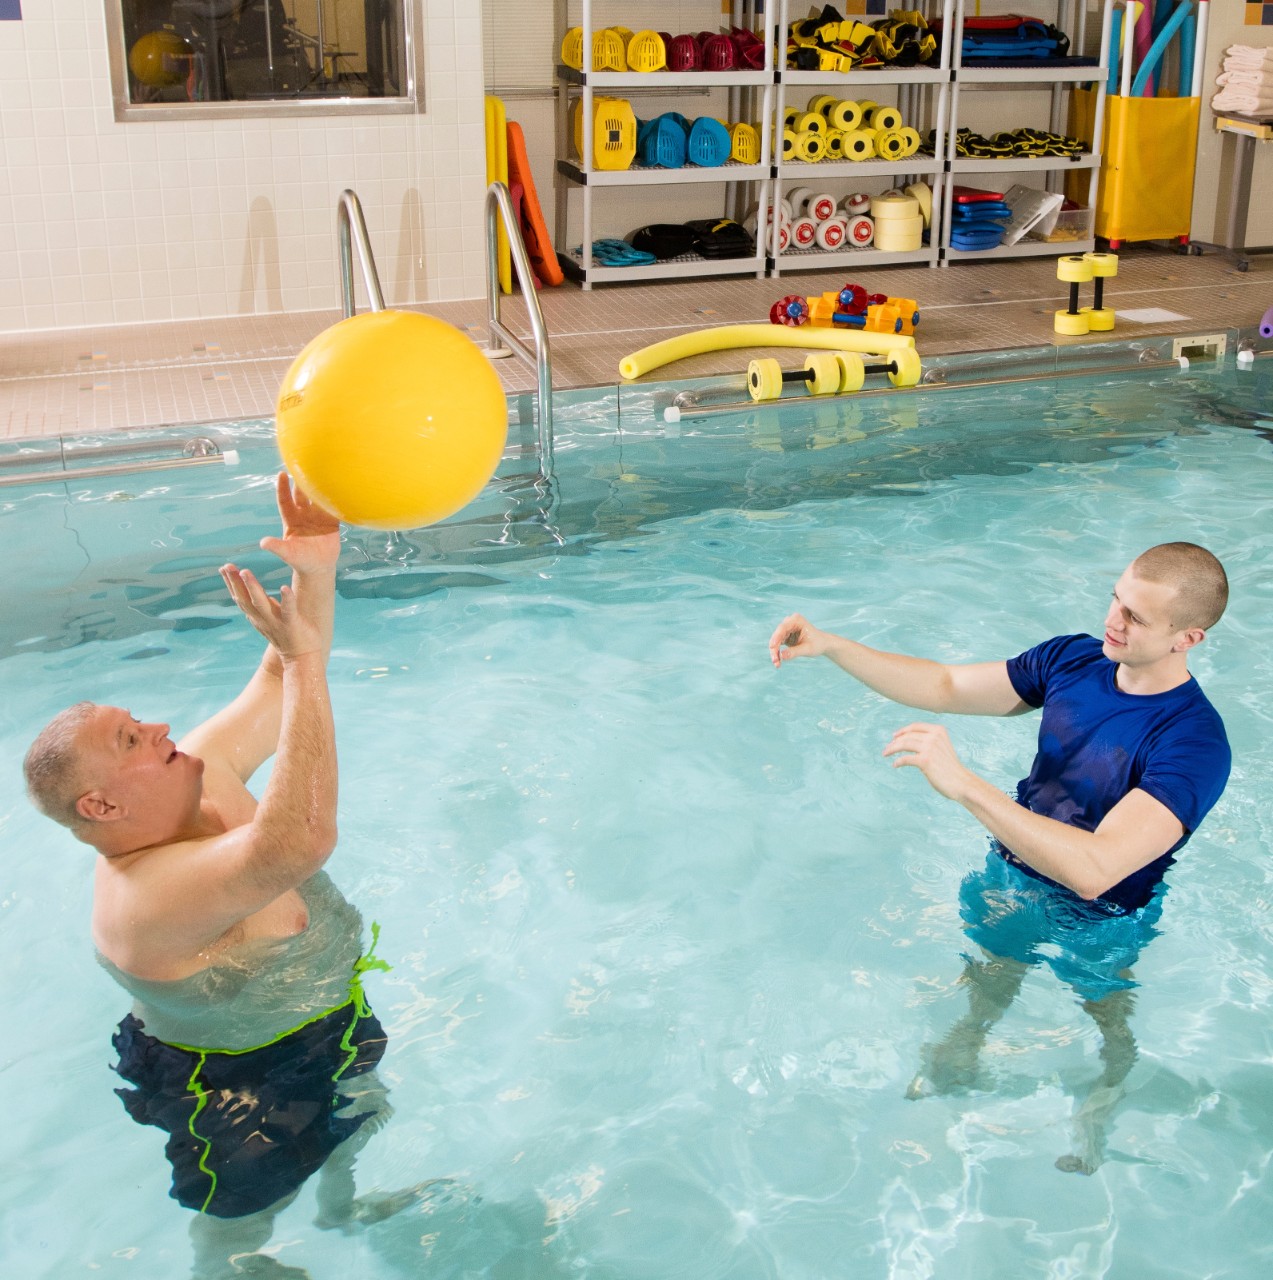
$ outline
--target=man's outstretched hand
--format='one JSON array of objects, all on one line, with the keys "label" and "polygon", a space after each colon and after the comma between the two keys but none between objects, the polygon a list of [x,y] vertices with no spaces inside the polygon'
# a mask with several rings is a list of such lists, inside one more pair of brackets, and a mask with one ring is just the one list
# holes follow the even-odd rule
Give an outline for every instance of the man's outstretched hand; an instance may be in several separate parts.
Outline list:
[{"label": "man's outstretched hand", "polygon": [[296,596],[290,586],[283,586],[277,599],[269,595],[254,574],[231,564],[221,566],[220,573],[235,603],[255,628],[284,660],[297,658],[309,653],[322,653],[323,641],[319,629],[302,615],[297,606]]},{"label": "man's outstretched hand", "polygon": [[920,770],[933,788],[948,799],[959,801],[970,772],[960,760],[951,744],[947,730],[942,726],[924,723],[913,723],[898,730],[883,751],[884,756],[897,756],[892,762],[894,767],[914,766]]},{"label": "man's outstretched hand", "polygon": [[792,614],[785,618],[777,627],[769,641],[769,652],[774,666],[779,668],[784,660],[797,657],[813,657],[825,654],[827,645],[827,635],[811,624],[801,614]]},{"label": "man's outstretched hand", "polygon": [[338,561],[340,550],[339,521],[311,500],[284,470],[277,477],[277,502],[282,524],[282,536],[261,538],[260,547],[276,555],[297,573],[315,572],[333,568]]}]

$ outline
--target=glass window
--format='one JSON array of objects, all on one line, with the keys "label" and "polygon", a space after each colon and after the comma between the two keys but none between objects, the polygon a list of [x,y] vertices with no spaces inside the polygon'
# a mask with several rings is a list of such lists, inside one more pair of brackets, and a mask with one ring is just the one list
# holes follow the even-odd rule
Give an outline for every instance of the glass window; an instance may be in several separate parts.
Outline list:
[{"label": "glass window", "polygon": [[331,107],[386,109],[394,99],[399,109],[411,109],[415,93],[411,51],[411,4],[406,0],[107,0],[111,20],[117,115],[154,116],[157,108],[179,108],[183,117],[201,104],[305,104],[320,111]]}]

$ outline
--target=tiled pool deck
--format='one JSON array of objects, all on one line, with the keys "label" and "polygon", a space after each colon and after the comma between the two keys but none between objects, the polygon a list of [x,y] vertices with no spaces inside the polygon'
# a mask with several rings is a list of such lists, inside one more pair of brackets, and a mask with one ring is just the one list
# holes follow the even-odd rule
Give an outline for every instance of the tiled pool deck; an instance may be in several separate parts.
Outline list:
[{"label": "tiled pool deck", "polygon": [[[336,310],[0,335],[0,438],[11,440],[132,428],[272,416],[278,386],[292,359],[313,336],[341,317]],[[872,291],[918,299],[922,315],[916,343],[923,356],[1089,341],[1055,337],[1051,315],[1066,304],[1066,286],[1057,281],[1054,258],[956,264],[946,269],[896,267],[786,275],[777,280],[746,277],[598,287],[588,293],[570,284],[540,294],[551,343],[554,388],[560,390],[617,384],[619,359],[650,343],[704,326],[767,322],[769,305],[787,293],[816,294],[855,280]],[[1114,332],[1101,338],[1122,339],[1252,326],[1273,303],[1273,259],[1254,259],[1245,274],[1223,255],[1183,256],[1159,247],[1124,247],[1117,277],[1106,282],[1106,303],[1121,314]],[[690,358],[650,375],[652,381],[681,380],[743,370],[753,352],[724,352]],[[419,307],[464,328],[481,344],[486,340],[486,302],[475,300]],[[494,362],[509,391],[534,389],[534,371],[513,358]],[[503,321],[516,332],[529,332],[521,299],[515,296],[504,303]],[[1091,286],[1083,286],[1082,303],[1091,304]]]}]

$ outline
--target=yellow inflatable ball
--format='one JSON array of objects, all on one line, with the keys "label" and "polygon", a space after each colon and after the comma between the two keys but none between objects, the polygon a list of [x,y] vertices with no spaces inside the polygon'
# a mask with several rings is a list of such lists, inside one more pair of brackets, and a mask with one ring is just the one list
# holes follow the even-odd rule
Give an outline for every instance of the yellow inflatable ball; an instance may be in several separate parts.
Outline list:
[{"label": "yellow inflatable ball", "polygon": [[507,438],[507,403],[500,380],[477,345],[452,325],[419,313],[385,310],[348,317],[319,334],[298,356],[283,380],[277,403],[277,444],[288,470],[311,499],[347,524],[400,531],[430,524],[456,512],[475,498],[496,470]]},{"label": "yellow inflatable ball", "polygon": [[159,29],[139,37],[129,52],[129,66],[134,76],[140,83],[153,87],[166,87],[183,83],[186,79],[189,67],[188,59],[193,55],[193,49],[187,41],[171,30]]}]

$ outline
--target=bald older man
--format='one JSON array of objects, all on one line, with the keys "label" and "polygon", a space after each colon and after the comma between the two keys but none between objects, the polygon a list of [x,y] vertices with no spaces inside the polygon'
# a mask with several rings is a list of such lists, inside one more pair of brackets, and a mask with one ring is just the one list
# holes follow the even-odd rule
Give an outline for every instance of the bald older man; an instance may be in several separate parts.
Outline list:
[{"label": "bald older man", "polygon": [[[135,1088],[118,1090],[133,1119],[165,1129],[174,1198],[198,1214],[192,1225],[196,1277],[238,1276],[242,1256],[268,1241],[273,1217],[319,1167],[319,1225],[346,1228],[403,1207],[410,1195],[353,1199],[352,1151],[375,1126],[362,1125],[388,1109],[373,1069],[385,1050],[384,1032],[362,995],[362,919],[321,870],[336,844],[337,758],[326,670],[332,635],[340,526],[283,476],[276,487],[283,534],[260,542],[292,569],[292,581],[273,599],[252,573],[226,564],[221,574],[238,608],[268,642],[264,657],[243,690],[228,706],[175,742],[166,723],[141,721],[124,708],[82,702],[59,715],[36,739],[24,762],[29,793],[37,806],[96,852],[92,932],[102,964],[135,999],[115,1038],[119,1072]],[[302,1275],[267,1255],[253,1254],[253,1274]],[[271,755],[275,766],[258,802],[246,783]]]}]

